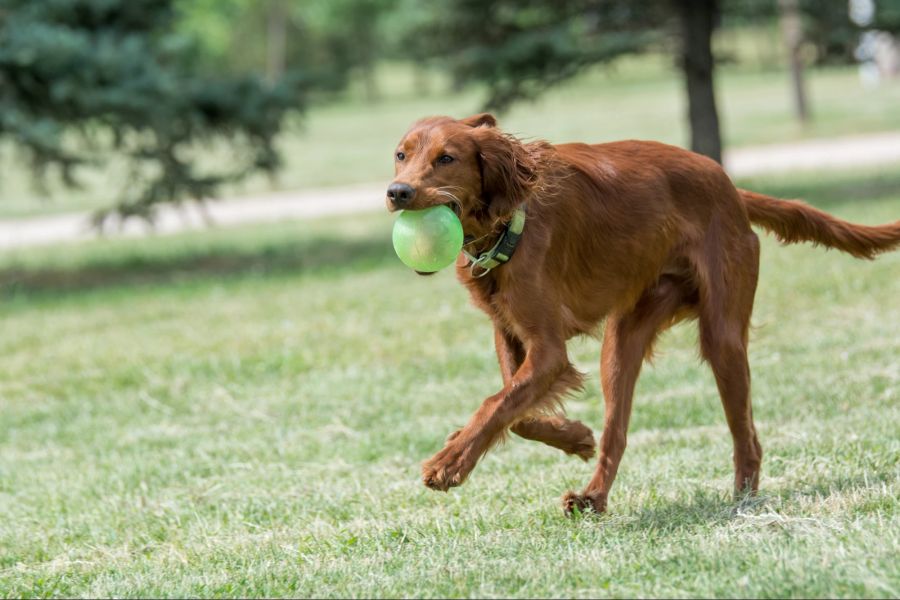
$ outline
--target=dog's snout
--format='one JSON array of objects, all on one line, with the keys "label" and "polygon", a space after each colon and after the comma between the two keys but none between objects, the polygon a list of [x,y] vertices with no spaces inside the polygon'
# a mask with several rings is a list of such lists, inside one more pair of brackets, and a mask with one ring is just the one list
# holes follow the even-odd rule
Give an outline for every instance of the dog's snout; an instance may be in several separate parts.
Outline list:
[{"label": "dog's snout", "polygon": [[395,207],[402,208],[408,205],[412,200],[415,195],[415,189],[408,184],[395,182],[390,185],[387,191],[387,196]]}]

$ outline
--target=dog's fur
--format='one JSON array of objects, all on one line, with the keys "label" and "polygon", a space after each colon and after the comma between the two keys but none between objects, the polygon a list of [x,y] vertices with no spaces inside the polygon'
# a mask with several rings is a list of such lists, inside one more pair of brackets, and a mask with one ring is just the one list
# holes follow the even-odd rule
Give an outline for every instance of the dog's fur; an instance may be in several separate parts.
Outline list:
[{"label": "dog's fur", "polygon": [[566,340],[580,334],[595,334],[606,320],[600,365],[606,417],[595,474],[583,492],[565,494],[564,509],[603,511],[624,450],[635,382],[659,332],[686,318],[699,320],[701,354],[714,373],[734,443],[735,491],[757,491],[762,453],[752,416],[747,355],[748,331],[758,274],[759,243],[750,223],[769,229],[784,243],[809,241],[865,258],[900,246],[900,222],[876,227],[850,224],[798,201],[782,200],[736,188],[717,162],[685,150],[655,142],[631,141],[592,145],[522,142],[498,130],[493,116],[482,114],[460,120],[437,116],[416,122],[398,145],[395,182],[410,185],[415,194],[403,203],[387,198],[388,210],[448,204],[459,214],[465,233],[476,239],[467,246],[472,255],[490,249],[519,204],[527,209],[526,228],[513,259],[477,279],[462,253],[456,263],[458,279],[467,287],[475,304],[491,317],[504,387],[487,398],[463,428],[450,436],[443,449],[423,464],[423,481],[430,489],[443,490],[462,484],[483,454],[509,430],[588,460],[595,452],[591,429],[562,415],[560,397],[581,386],[582,377],[567,358]]}]

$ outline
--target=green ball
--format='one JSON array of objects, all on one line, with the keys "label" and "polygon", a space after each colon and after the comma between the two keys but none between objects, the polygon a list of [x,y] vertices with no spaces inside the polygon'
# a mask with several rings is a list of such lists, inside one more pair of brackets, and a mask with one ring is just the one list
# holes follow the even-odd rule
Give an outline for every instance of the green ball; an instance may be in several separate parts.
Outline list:
[{"label": "green ball", "polygon": [[444,204],[426,209],[402,211],[394,224],[392,238],[395,251],[403,263],[414,270],[422,272],[435,272],[453,263],[462,248],[464,235],[461,223],[455,213]]}]

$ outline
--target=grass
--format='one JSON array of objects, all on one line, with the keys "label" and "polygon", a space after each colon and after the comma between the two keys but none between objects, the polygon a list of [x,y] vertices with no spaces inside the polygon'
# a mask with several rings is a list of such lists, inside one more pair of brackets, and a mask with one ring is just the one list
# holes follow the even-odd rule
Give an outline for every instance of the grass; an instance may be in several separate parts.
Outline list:
[{"label": "grass", "polygon": [[[391,255],[388,216],[376,215],[143,240],[104,241],[0,255],[0,515],[0,596],[182,597],[187,596],[426,596],[577,597],[602,596],[895,597],[900,593],[900,408],[900,277],[900,253],[870,263],[804,246],[781,248],[766,237],[751,347],[755,412],[765,453],[762,492],[758,499],[734,504],[730,498],[730,441],[711,375],[696,357],[694,326],[679,326],[662,339],[661,355],[639,380],[629,445],[606,517],[564,519],[558,496],[587,482],[594,467],[535,443],[514,439],[487,455],[464,487],[442,495],[420,485],[418,467],[499,383],[488,320],[472,307],[451,273],[416,278]],[[896,219],[900,211],[900,175],[866,173],[817,175],[741,182],[764,192],[807,197],[840,216],[871,224]],[[602,422],[596,341],[580,340],[569,346],[574,361],[591,375],[587,389],[568,403],[569,414],[597,428]]]},{"label": "grass", "polygon": [[[433,74],[431,93],[416,92],[407,69],[387,64],[380,75],[383,98],[376,104],[365,104],[355,92],[313,108],[305,120],[290,127],[280,142],[287,162],[274,185],[284,189],[309,188],[388,180],[392,169],[392,148],[413,120],[431,114],[467,115],[478,111],[484,95],[479,92],[448,93],[446,83]],[[650,55],[619,60],[608,67],[597,68],[549,92],[534,103],[521,103],[500,118],[506,130],[528,137],[541,137],[553,141],[605,141],[629,138],[653,139],[687,145],[683,84],[671,65],[671,56]],[[813,121],[804,128],[793,118],[787,72],[753,63],[748,60],[720,67],[717,83],[725,147],[730,147],[900,129],[900,83],[892,82],[875,89],[863,88],[854,67],[811,69],[807,75]],[[34,189],[7,147],[0,154],[7,167],[1,174],[0,217],[14,217],[107,206],[128,181],[102,172],[89,174],[84,189],[44,197]],[[230,195],[269,190],[273,182],[260,176],[226,192]],[[210,151],[212,162],[218,158]]]}]

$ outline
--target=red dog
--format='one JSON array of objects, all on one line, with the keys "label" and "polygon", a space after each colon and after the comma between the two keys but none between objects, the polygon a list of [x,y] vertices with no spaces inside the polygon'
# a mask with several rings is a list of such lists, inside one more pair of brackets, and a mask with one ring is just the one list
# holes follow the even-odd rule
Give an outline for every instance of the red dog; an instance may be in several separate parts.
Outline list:
[{"label": "red dog", "polygon": [[[423,481],[430,489],[445,490],[463,483],[483,454],[510,429],[522,437],[539,441],[587,459],[594,454],[594,437],[589,427],[561,416],[561,396],[580,387],[583,377],[568,360],[565,341],[576,335],[593,333],[606,321],[601,360],[605,418],[596,473],[582,493],[566,493],[563,508],[603,511],[626,444],[626,436],[636,378],[659,333],[685,318],[699,319],[701,353],[713,370],[734,443],[735,491],[757,491],[762,453],[752,418],[747,350],[748,330],[758,275],[759,243],[750,223],[764,226],[785,243],[809,241],[865,258],[900,246],[900,222],[876,227],[850,224],[798,201],[782,200],[735,188],[719,164],[695,153],[655,142],[629,141],[594,145],[523,143],[497,129],[494,117],[483,113],[461,120],[438,116],[419,121],[405,134],[396,151],[396,178],[387,191],[389,211],[448,204],[459,214],[468,242],[456,264],[458,278],[467,286],[475,304],[489,315],[494,323],[496,350],[504,382],[503,390],[487,398],[463,428],[449,437],[444,448],[423,464]],[[527,216],[523,232],[520,208]]]}]

